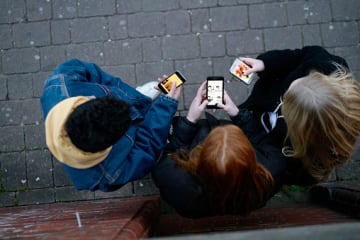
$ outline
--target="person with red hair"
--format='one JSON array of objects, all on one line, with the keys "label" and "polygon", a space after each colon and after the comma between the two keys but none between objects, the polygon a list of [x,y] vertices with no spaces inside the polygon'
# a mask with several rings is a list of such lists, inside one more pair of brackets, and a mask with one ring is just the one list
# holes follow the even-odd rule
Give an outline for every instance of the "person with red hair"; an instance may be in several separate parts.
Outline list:
[{"label": "person with red hair", "polygon": [[[218,120],[206,113],[208,119],[200,119],[208,101],[204,98],[205,88],[205,81],[200,87],[192,102],[186,117],[176,117],[173,121],[173,130],[163,154],[152,172],[153,181],[159,189],[162,198],[182,216],[190,218],[197,218],[218,215],[231,214],[248,215],[251,211],[263,207],[266,203],[281,187],[281,176],[286,167],[286,163],[279,147],[274,145],[272,141],[265,136],[259,138],[258,134],[251,133],[250,128],[251,120],[242,115],[243,120],[237,118],[233,121],[225,120]],[[218,105],[229,114],[230,118],[238,114],[237,108],[225,91],[225,104]],[[247,131],[248,136],[243,132]],[[241,125],[244,131],[239,127]]]}]

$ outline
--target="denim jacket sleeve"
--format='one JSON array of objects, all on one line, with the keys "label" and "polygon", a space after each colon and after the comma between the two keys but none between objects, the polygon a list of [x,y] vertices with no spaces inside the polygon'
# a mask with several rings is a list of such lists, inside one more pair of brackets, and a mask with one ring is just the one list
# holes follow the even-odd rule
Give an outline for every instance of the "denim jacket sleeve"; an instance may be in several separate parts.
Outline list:
[{"label": "denim jacket sleeve", "polygon": [[126,182],[141,178],[145,176],[155,164],[162,151],[165,146],[173,116],[177,112],[178,101],[163,94],[160,94],[138,127],[134,141],[134,144],[128,156],[128,161],[123,170],[127,172],[117,180],[121,182]]}]

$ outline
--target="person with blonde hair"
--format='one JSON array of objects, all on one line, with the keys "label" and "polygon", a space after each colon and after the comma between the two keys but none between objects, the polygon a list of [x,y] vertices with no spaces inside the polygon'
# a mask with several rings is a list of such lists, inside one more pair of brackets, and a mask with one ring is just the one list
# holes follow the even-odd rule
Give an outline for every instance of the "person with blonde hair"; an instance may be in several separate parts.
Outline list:
[{"label": "person with blonde hair", "polygon": [[247,100],[238,107],[242,113],[247,112],[253,116],[259,128],[277,143],[283,142],[281,149],[288,162],[287,176],[283,182],[289,184],[310,185],[322,181],[326,181],[334,168],[343,164],[348,161],[355,147],[356,140],[360,135],[360,95],[359,84],[351,73],[345,60],[330,53],[320,46],[308,46],[301,49],[274,50],[263,53],[256,58],[240,58],[252,68],[244,74],[257,73],[259,78]]},{"label": "person with blonde hair", "polygon": [[[153,181],[159,189],[161,197],[182,216],[190,218],[196,218],[219,215],[231,214],[248,215],[254,210],[261,208],[280,188],[282,184],[282,175],[287,166],[280,149],[266,137],[259,139],[257,134],[252,134],[247,130],[252,128],[246,124],[252,122],[244,115],[234,121],[224,120],[218,120],[206,113],[207,119],[199,119],[208,101],[204,99],[205,81],[200,87],[192,102],[186,117],[176,117],[173,121],[173,130],[163,154],[152,172]],[[233,118],[237,112],[237,108],[225,91],[225,103],[218,106],[223,109]],[[242,124],[248,135],[253,137],[248,138],[243,131],[237,124]]]}]

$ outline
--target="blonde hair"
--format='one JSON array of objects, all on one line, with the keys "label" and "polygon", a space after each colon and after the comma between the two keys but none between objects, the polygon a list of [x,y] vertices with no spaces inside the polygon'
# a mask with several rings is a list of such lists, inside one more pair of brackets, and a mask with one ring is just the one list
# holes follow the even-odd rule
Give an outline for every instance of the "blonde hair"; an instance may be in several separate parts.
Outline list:
[{"label": "blonde hair", "polygon": [[241,129],[234,125],[227,125],[217,127],[210,132],[203,144],[198,145],[188,153],[184,151],[180,158],[175,154],[171,154],[179,165],[201,180],[208,194],[210,203],[214,211],[221,214],[238,214],[247,215],[250,211],[262,207],[272,195],[274,186],[274,181],[269,171],[257,162],[254,150],[250,142]]},{"label": "blonde hair", "polygon": [[360,134],[360,94],[359,85],[352,75],[343,68],[336,64],[337,70],[328,76],[318,72],[312,72],[307,76],[288,89],[284,96],[282,108],[282,112],[288,128],[288,136],[292,144],[292,148],[288,146],[283,148],[283,153],[286,156],[302,159],[305,167],[312,176],[319,181],[326,180],[333,168],[346,162],[352,154],[356,141]]}]

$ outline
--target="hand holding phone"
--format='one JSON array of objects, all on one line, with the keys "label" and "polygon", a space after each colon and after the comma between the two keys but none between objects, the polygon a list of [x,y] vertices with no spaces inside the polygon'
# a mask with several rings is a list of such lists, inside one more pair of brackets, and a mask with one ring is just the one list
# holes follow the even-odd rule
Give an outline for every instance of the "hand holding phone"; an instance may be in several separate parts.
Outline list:
[{"label": "hand holding phone", "polygon": [[167,94],[170,92],[172,86],[172,82],[175,82],[177,87],[181,86],[186,80],[183,75],[179,72],[176,71],[168,77],[166,78],[158,84],[159,89],[164,93]]},{"label": "hand holding phone", "polygon": [[249,84],[250,84],[253,78],[254,74],[252,73],[248,74],[250,75],[245,75],[244,73],[251,68],[251,67],[244,62],[237,58],[238,59],[235,59],[229,71],[232,74],[236,77],[244,82],[244,83]]},{"label": "hand holding phone", "polygon": [[215,109],[220,108],[216,105],[225,103],[224,102],[224,77],[220,76],[210,76],[207,78],[206,91],[206,97],[208,102],[207,107],[207,108],[211,109]]}]

